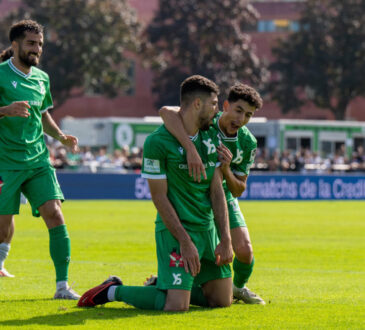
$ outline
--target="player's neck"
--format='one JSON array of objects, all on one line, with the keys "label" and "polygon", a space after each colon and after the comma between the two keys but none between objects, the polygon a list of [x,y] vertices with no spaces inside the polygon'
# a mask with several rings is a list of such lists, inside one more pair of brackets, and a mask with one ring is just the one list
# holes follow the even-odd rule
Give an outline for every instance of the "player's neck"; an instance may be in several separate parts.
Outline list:
[{"label": "player's neck", "polygon": [[198,132],[199,128],[197,124],[197,118],[195,118],[195,114],[194,111],[181,107],[180,111],[180,115],[182,119],[184,127],[186,132],[189,136],[193,136]]},{"label": "player's neck", "polygon": [[218,121],[218,125],[220,129],[224,134],[227,137],[229,137],[229,135],[227,131],[226,126],[228,124],[226,120],[225,121],[224,112],[220,117]]},{"label": "player's neck", "polygon": [[31,70],[31,66],[28,66],[26,65],[15,56],[11,58],[12,63],[17,69],[25,74],[29,74]]}]

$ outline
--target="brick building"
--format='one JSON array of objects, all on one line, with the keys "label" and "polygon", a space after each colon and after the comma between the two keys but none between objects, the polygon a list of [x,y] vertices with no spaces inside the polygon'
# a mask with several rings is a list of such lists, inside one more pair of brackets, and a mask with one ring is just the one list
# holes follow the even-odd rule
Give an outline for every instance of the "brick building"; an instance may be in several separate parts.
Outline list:
[{"label": "brick building", "polygon": [[[134,117],[153,116],[157,114],[151,89],[153,73],[142,66],[137,58],[135,58],[134,86],[132,95],[121,95],[113,99],[109,99],[102,96],[86,96],[69,99],[52,114],[57,121],[66,116],[81,117],[98,117],[111,116]],[[277,38],[281,38],[298,28],[298,20],[301,6],[303,1],[287,1],[283,0],[261,1],[250,1],[260,14],[260,18],[255,30],[250,32],[258,56],[268,61],[272,60],[271,49]],[[272,119],[284,118],[303,119],[334,119],[333,115],[328,111],[321,110],[311,106],[303,107],[299,113],[282,114],[278,105],[265,99],[265,105],[258,115]],[[131,6],[135,8],[142,23],[147,25],[158,8],[158,0],[129,0]],[[365,120],[365,113],[363,109],[365,102],[361,99],[356,99],[349,107],[347,114],[348,119]],[[0,4],[0,17],[10,10],[19,6],[20,0],[2,0]]]}]

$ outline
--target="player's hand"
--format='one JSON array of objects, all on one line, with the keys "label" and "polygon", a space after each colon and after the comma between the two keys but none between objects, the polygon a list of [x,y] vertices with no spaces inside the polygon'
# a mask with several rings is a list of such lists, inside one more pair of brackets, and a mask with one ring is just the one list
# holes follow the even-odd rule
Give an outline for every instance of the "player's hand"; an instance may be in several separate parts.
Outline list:
[{"label": "player's hand", "polygon": [[218,158],[222,165],[222,167],[226,167],[229,166],[232,160],[233,156],[231,152],[225,145],[221,143],[217,148],[218,156]]},{"label": "player's hand", "polygon": [[78,141],[77,137],[70,135],[63,135],[59,140],[61,143],[67,147],[69,147],[73,153],[77,153],[79,150],[78,145]]},{"label": "player's hand", "polygon": [[180,251],[181,255],[184,265],[185,271],[193,276],[196,276],[200,271],[200,262],[199,255],[197,249],[191,240],[184,242],[180,244]]},{"label": "player's hand", "polygon": [[27,101],[17,101],[3,108],[3,113],[5,116],[12,117],[18,117],[27,118],[31,115],[30,114],[28,110],[30,107],[30,106]]},{"label": "player's hand", "polygon": [[222,240],[217,246],[215,250],[216,261],[216,265],[220,266],[231,263],[233,259],[233,252],[231,242],[230,240]]},{"label": "player's hand", "polygon": [[194,181],[196,181],[201,182],[201,178],[202,174],[205,180],[207,179],[207,178],[204,165],[203,164],[200,156],[195,148],[191,148],[193,149],[189,151],[187,151],[187,161],[189,173],[189,176],[193,176]]}]

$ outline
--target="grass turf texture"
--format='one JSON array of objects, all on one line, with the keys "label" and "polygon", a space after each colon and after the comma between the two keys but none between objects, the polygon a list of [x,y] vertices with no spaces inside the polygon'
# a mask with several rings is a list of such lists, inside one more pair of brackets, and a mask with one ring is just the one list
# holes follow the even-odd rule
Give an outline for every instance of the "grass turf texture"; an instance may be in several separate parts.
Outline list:
[{"label": "grass turf texture", "polygon": [[[225,309],[205,309],[194,307],[187,313],[180,314],[138,310],[123,303],[116,302],[92,309],[77,309],[75,301],[51,300],[55,290],[54,273],[48,250],[48,234],[42,220],[31,218],[29,206],[22,206],[21,215],[16,217],[16,230],[10,254],[5,266],[16,278],[0,278],[0,328],[22,328],[26,329],[64,327],[71,329],[179,328],[200,329],[222,328],[227,329],[249,328],[292,329],[356,329],[365,328],[365,238],[365,202],[241,202],[240,205],[248,224],[257,262],[248,287],[266,299],[267,306],[235,304]],[[70,282],[80,294],[103,281],[110,274],[119,275],[127,285],[141,285],[146,276],[156,272],[156,264],[154,238],[154,224],[155,210],[151,201],[68,201],[63,208],[72,242],[72,260],[70,268]]]}]

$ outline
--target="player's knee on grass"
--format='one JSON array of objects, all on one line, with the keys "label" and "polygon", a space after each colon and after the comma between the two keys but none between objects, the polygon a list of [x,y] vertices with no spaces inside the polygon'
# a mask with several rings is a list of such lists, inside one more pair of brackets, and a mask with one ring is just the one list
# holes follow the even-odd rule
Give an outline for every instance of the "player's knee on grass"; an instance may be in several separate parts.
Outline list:
[{"label": "player's knee on grass", "polygon": [[227,307],[231,306],[232,301],[231,292],[229,294],[225,294],[220,296],[216,295],[209,297],[207,297],[209,304],[210,307],[215,308],[220,308]]},{"label": "player's knee on grass", "polygon": [[214,308],[219,307],[229,307],[232,302],[232,281],[231,277],[227,278],[214,280],[208,282],[203,285],[203,290],[204,294],[208,301],[210,307]]},{"label": "player's knee on grass", "polygon": [[50,200],[45,203],[39,207],[39,211],[42,217],[46,223],[48,228],[50,229],[64,224],[65,222],[64,221],[62,212],[61,207],[61,202],[58,200]]},{"label": "player's knee on grass", "polygon": [[182,290],[168,290],[166,301],[164,308],[164,311],[171,311],[180,312],[187,311],[189,310],[190,298],[190,291]]}]

